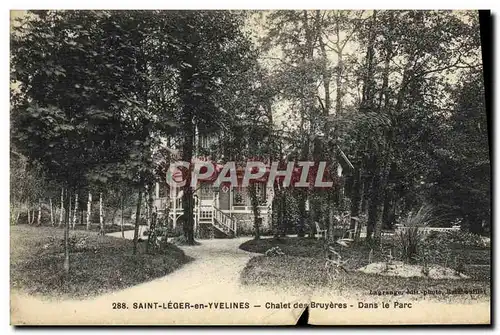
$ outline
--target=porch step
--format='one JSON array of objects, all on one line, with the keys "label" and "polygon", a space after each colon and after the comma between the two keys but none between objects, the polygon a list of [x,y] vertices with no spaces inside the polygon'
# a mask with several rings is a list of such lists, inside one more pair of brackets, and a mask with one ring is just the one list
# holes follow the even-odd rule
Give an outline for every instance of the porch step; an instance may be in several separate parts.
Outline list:
[{"label": "porch step", "polygon": [[235,236],[234,232],[227,226],[225,225],[220,223],[219,221],[215,219],[212,226],[222,233],[231,238]]}]

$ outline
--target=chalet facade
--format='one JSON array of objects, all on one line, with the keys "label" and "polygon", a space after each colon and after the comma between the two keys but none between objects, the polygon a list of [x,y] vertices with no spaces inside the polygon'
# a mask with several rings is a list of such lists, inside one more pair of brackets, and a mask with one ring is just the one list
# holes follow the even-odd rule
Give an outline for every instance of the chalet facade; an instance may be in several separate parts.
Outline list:
[{"label": "chalet facade", "polygon": [[[193,211],[195,226],[195,234],[198,238],[219,237],[231,237],[239,235],[252,235],[254,218],[248,189],[243,187],[230,187],[226,186],[216,187],[211,183],[200,182],[194,192],[194,207]],[[160,215],[164,214],[168,208],[169,221],[175,231],[182,223],[180,219],[184,212],[182,206],[182,188],[167,188],[170,192],[167,196],[161,192],[162,185],[158,182],[156,186],[155,206]],[[268,188],[265,183],[256,183],[257,195],[259,202],[259,213],[262,220],[261,230],[265,232],[271,230],[271,207],[274,189]]]},{"label": "chalet facade", "polygon": [[[218,188],[211,182],[198,182],[194,192],[194,229],[196,238],[231,237],[245,235],[252,235],[254,228],[254,215],[248,188],[240,185],[245,171],[240,168],[237,172],[239,186],[222,185]],[[155,189],[154,206],[160,216],[168,212],[169,222],[173,230],[182,230],[182,217],[184,213],[182,205],[183,188],[175,187],[169,187],[166,182],[158,182]],[[259,213],[261,219],[260,230],[263,234],[270,233],[272,229],[272,204],[274,196],[274,188],[267,185],[266,181],[255,182]],[[338,162],[336,176],[341,177],[346,166],[352,166],[343,152],[339,157],[342,164]],[[206,149],[213,140],[208,140],[205,136],[200,139],[197,135],[195,149]],[[174,156],[180,158],[179,151],[173,150]]]}]

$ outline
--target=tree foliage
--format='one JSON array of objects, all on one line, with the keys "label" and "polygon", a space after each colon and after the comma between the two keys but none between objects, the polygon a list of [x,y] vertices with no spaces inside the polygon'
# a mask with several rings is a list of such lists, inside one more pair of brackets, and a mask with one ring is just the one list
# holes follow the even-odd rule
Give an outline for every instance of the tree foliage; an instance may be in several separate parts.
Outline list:
[{"label": "tree foliage", "polygon": [[[291,227],[302,236],[314,226],[311,220],[327,222],[331,232],[337,216],[348,210],[353,217],[366,217],[369,239],[426,203],[434,204],[443,225],[460,218],[471,231],[480,233],[490,220],[490,170],[480,52],[479,22],[475,12],[425,11],[298,11],[252,12],[222,11],[31,11],[14,25],[11,42],[11,133],[13,157],[13,201],[21,203],[59,197],[61,187],[66,190],[66,210],[76,191],[80,198],[79,208],[84,208],[88,192],[104,194],[110,206],[119,206],[124,198],[119,193],[134,193],[139,221],[144,191],[151,193],[155,182],[164,175],[168,153],[159,166],[157,157],[173,148],[180,149],[182,161],[191,161],[196,154],[207,155],[218,161],[260,159],[267,161],[292,160],[327,160],[329,171],[337,170],[340,148],[354,165],[332,190],[274,190],[273,213],[276,231]],[[183,191],[184,238],[194,244],[193,193],[188,187]],[[215,148],[195,147],[200,136],[216,137]],[[251,192],[256,222],[260,214],[254,188]]]}]

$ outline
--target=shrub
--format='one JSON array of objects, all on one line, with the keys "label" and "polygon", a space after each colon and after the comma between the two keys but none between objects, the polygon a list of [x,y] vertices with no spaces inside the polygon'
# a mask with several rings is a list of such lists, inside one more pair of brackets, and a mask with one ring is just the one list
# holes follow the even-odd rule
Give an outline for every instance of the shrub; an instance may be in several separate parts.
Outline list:
[{"label": "shrub", "polygon": [[[68,243],[70,252],[82,252],[91,251],[95,252],[97,251],[97,247],[89,242],[89,236],[83,236],[85,237],[77,236],[70,236],[68,240]],[[59,243],[61,249],[64,249],[64,240],[60,240]],[[44,245],[44,249],[48,249],[50,246],[51,242]]]},{"label": "shrub", "polygon": [[285,254],[278,245],[269,249],[265,252],[265,255],[269,257],[273,257],[284,256]]},{"label": "shrub", "polygon": [[448,247],[469,248],[485,248],[489,247],[489,244],[482,236],[475,234],[463,231],[446,231],[448,232],[439,233],[427,236],[426,241],[429,244],[439,248],[444,246]]},{"label": "shrub", "polygon": [[455,257],[455,265],[454,267],[455,271],[455,275],[460,276],[460,274],[464,272],[465,268],[465,265],[463,259],[459,257]]},{"label": "shrub", "polygon": [[462,247],[475,248],[487,247],[488,243],[484,240],[482,236],[475,234],[467,232],[461,231],[450,231],[452,232],[447,232],[445,237],[448,241],[448,243],[458,244]]},{"label": "shrub", "polygon": [[404,220],[400,231],[396,235],[396,241],[401,251],[401,255],[402,259],[408,262],[414,262],[418,253],[418,249],[424,239],[424,234],[420,228],[427,226],[431,221],[431,207],[427,206],[422,206],[416,213],[410,212]]},{"label": "shrub", "polygon": [[178,246],[183,246],[188,245],[186,246],[195,245],[200,245],[202,244],[194,240],[194,244],[191,244],[187,242],[186,238],[182,235],[181,236],[177,236],[172,238],[170,241],[171,244]]}]

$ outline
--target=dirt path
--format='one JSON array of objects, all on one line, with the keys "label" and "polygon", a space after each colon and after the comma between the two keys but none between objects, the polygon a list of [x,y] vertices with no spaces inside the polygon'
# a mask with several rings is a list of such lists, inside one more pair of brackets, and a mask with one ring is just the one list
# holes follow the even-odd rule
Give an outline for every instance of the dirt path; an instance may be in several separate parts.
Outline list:
[{"label": "dirt path", "polygon": [[[177,270],[173,273],[157,280],[147,283],[148,287],[153,284],[157,284],[161,286],[167,283],[183,289],[189,289],[195,287],[208,287],[212,285],[223,287],[226,289],[235,289],[239,287],[239,275],[241,271],[245,266],[249,259],[258,254],[247,252],[239,249],[239,245],[250,239],[248,236],[243,238],[200,240],[201,245],[193,246],[181,246],[181,248],[186,254],[194,259],[194,261]],[[125,238],[133,239],[134,230],[125,231]],[[108,236],[121,237],[121,232],[107,234]]]}]

